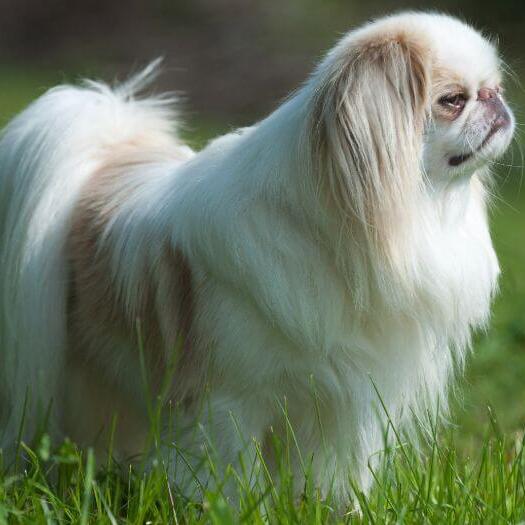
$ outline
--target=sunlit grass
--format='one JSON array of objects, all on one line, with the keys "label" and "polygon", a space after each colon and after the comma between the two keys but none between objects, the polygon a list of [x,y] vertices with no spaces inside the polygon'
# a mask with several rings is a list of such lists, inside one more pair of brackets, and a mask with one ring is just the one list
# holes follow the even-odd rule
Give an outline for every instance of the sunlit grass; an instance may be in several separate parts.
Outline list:
[{"label": "sunlit grass", "polygon": [[[453,431],[436,433],[425,453],[418,452],[408,443],[396,443],[395,449],[384,455],[381,466],[374,473],[376,483],[370,495],[358,494],[360,514],[352,504],[347,508],[337,508],[329,498],[323,499],[309,479],[293,479],[284,468],[280,468],[281,480],[272,484],[262,472],[256,480],[248,473],[229,470],[224,481],[235,485],[235,502],[229,501],[219,486],[189,500],[177,493],[169,483],[165,464],[160,459],[152,470],[145,473],[138,468],[119,465],[111,459],[97,465],[91,450],[82,451],[66,440],[54,453],[45,434],[33,450],[24,446],[24,459],[15,473],[0,473],[0,523],[210,523],[219,524],[242,523],[408,523],[518,523],[525,519],[525,496],[523,446],[521,441],[510,440],[494,431],[484,439],[473,457],[459,456]],[[298,498],[296,488],[297,484],[304,489]]]}]

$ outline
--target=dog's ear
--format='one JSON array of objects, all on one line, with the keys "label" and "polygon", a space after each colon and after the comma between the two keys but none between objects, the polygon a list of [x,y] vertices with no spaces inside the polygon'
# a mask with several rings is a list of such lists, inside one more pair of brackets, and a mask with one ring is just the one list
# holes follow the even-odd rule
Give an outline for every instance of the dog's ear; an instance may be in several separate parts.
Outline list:
[{"label": "dog's ear", "polygon": [[366,235],[377,247],[392,237],[391,232],[407,215],[416,191],[420,187],[421,171],[420,164],[424,126],[430,104],[431,60],[424,38],[402,32],[387,35],[378,33],[367,36],[366,32],[342,41],[327,58],[317,71],[317,87],[314,97],[312,120],[313,158],[318,176],[323,178],[337,207],[348,218],[363,224]]}]

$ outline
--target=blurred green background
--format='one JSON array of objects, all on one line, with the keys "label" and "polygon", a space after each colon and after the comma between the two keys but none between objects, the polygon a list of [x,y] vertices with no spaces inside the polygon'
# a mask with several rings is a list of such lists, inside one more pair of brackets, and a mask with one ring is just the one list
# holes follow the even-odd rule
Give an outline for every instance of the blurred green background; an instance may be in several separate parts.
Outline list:
[{"label": "blurred green background", "polygon": [[[181,109],[185,117],[185,137],[198,148],[209,138],[234,127],[252,122],[274,108],[285,95],[303,80],[322,53],[345,31],[370,18],[407,8],[445,11],[465,19],[486,33],[497,37],[502,54],[517,78],[507,80],[507,93],[519,123],[522,119],[521,107],[525,100],[519,78],[525,70],[525,5],[522,0],[487,1],[483,0],[416,2],[373,0],[362,2],[355,0],[190,0],[128,0],[124,2],[105,0],[15,0],[0,0],[0,125],[53,84],[88,76],[111,81],[121,79],[158,55],[165,56],[165,71],[155,86],[156,91],[170,90],[179,94]],[[477,446],[488,425],[488,407],[492,407],[502,430],[520,437],[525,423],[525,193],[522,188],[521,124],[517,125],[517,142],[496,170],[498,184],[492,212],[493,235],[503,268],[500,294],[495,305],[492,324],[486,334],[478,334],[474,352],[456,397],[453,420],[465,450]]]}]

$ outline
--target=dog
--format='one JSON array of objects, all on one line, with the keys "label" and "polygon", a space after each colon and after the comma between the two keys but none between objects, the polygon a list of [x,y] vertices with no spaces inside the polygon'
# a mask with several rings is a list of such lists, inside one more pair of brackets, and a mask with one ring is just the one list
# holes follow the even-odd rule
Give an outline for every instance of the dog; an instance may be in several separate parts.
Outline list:
[{"label": "dog", "polygon": [[[161,399],[161,449],[172,482],[182,488],[210,481],[199,465],[212,450],[218,465],[239,467],[240,457],[254,458],[252,439],[267,452],[270,440],[292,428],[297,449],[307,458],[318,488],[344,502],[351,496],[350,477],[363,492],[371,486],[370,457],[383,448],[387,425],[409,430],[417,420],[447,405],[447,390],[469,350],[473,330],[487,326],[500,268],[490,237],[487,214],[491,164],[507,149],[513,136],[514,118],[502,94],[502,66],[494,45],[469,25],[446,15],[410,12],[380,18],[346,34],[318,65],[305,83],[262,121],[213,140],[201,152],[193,152],[177,135],[178,119],[168,98],[136,95],[154,75],[155,65],[114,90],[100,83],[56,87],[44,94],[8,124],[0,140],[0,336],[2,383],[3,446],[6,451],[18,438],[28,439],[44,423],[52,436],[67,436],[93,446],[116,417],[115,449],[125,457],[145,451],[149,426],[147,394]],[[293,472],[301,473],[300,460],[291,458]]]}]

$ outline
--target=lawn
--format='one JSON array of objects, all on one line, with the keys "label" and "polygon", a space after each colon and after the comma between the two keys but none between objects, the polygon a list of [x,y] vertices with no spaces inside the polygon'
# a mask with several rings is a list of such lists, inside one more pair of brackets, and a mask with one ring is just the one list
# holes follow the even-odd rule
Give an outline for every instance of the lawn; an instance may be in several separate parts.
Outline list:
[{"label": "lawn", "polygon": [[[400,440],[394,450],[384,456],[383,466],[375,474],[378,480],[371,496],[360,499],[361,517],[355,512],[345,513],[332,508],[330,498],[322,500],[308,482],[301,500],[292,497],[292,480],[285,475],[279,487],[271,483],[263,476],[256,484],[247,482],[247,473],[237,473],[240,504],[237,508],[227,504],[220,490],[206,492],[203,503],[185,500],[169,487],[162,462],[150,474],[141,474],[138,469],[122,474],[122,468],[111,461],[97,465],[90,451],[80,451],[73,443],[51,444],[45,436],[24,454],[29,460],[21,463],[16,472],[0,472],[0,523],[257,523],[265,521],[284,523],[360,522],[367,523],[516,523],[525,521],[525,502],[524,465],[522,443],[525,418],[525,191],[521,191],[522,174],[519,147],[497,167],[497,190],[492,211],[492,230],[503,271],[500,293],[495,304],[492,324],[486,333],[477,335],[475,347],[455,400],[451,424],[434,430],[430,444],[417,453],[411,444]],[[0,72],[0,125],[48,86],[64,79],[66,75],[33,70],[28,74],[19,68],[2,68]],[[185,135],[197,147],[226,127],[219,122],[194,118],[189,121]]]}]

